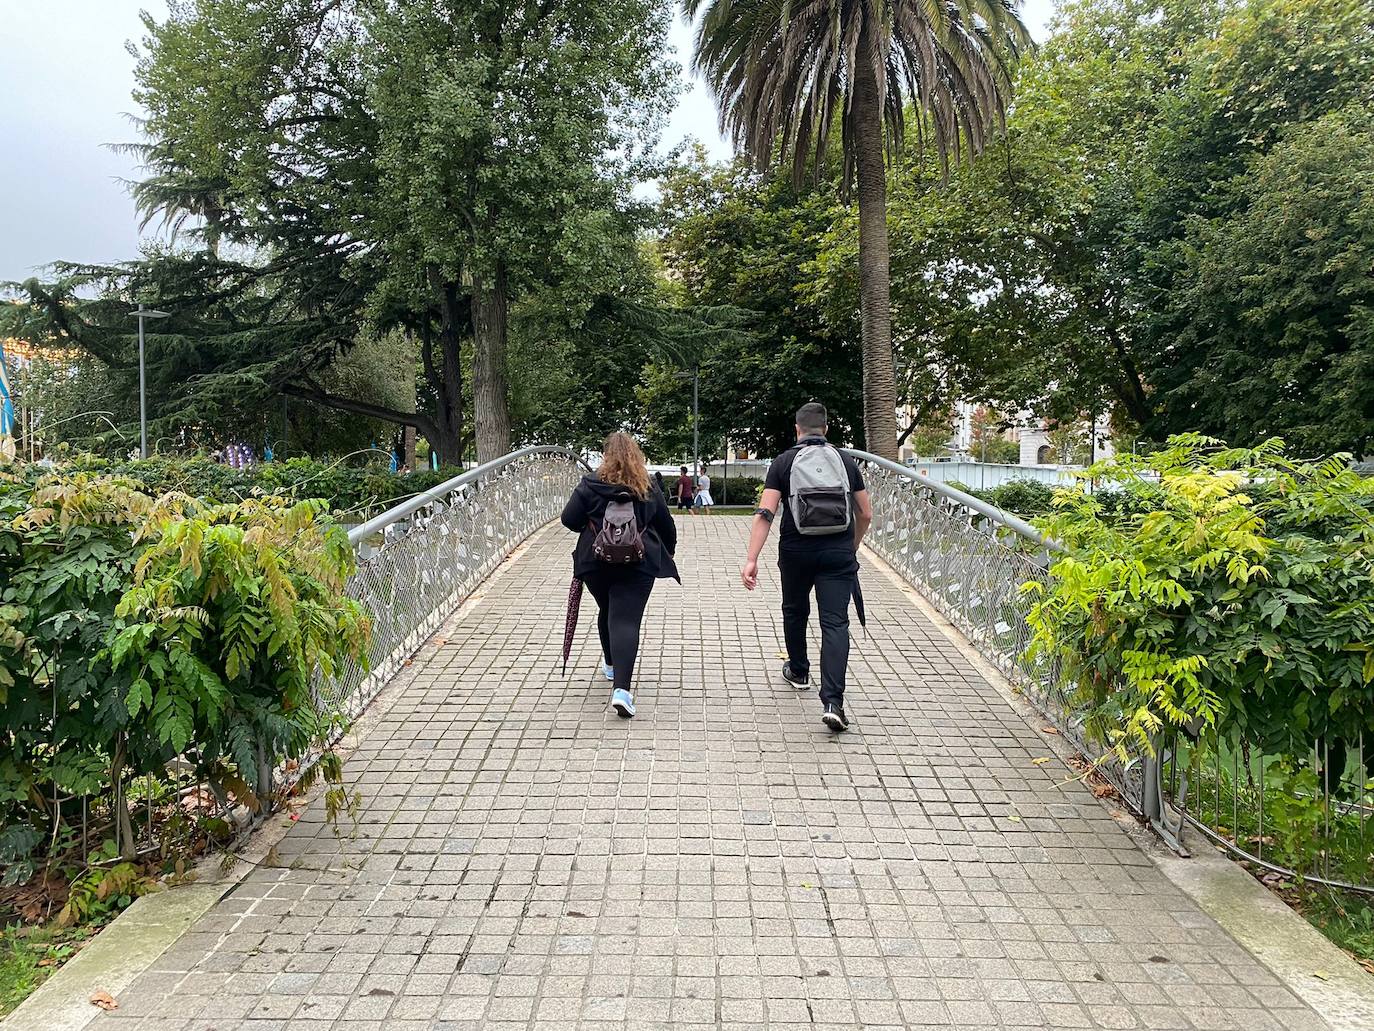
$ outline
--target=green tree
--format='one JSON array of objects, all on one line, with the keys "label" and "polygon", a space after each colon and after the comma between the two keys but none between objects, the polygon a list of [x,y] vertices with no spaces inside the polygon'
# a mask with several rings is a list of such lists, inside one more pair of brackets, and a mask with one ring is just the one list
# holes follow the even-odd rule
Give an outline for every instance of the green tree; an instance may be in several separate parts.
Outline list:
[{"label": "green tree", "polygon": [[907,442],[916,456],[926,458],[938,458],[947,456],[950,452],[950,442],[953,436],[953,428],[950,422],[919,424],[913,427],[907,438]]},{"label": "green tree", "polygon": [[1172,361],[1157,371],[1159,409],[1155,425],[1196,427],[1199,431],[1247,441],[1262,433],[1282,437],[1302,454],[1322,453],[1336,446],[1367,450],[1374,439],[1374,234],[1374,136],[1374,108],[1353,105],[1294,129],[1229,185],[1230,216],[1198,223],[1191,230],[1171,309],[1180,322],[1169,353]]},{"label": "green tree", "polygon": [[971,416],[970,451],[972,458],[976,461],[999,464],[1015,464],[1019,458],[1019,445],[1005,437],[1003,433],[1006,423],[996,411],[984,405],[978,405]]},{"label": "green tree", "polygon": [[661,209],[667,226],[659,247],[669,282],[688,306],[749,312],[748,333],[726,333],[704,341],[703,349],[651,368],[640,394],[644,428],[652,451],[665,456],[691,453],[691,384],[673,376],[699,364],[704,454],[720,454],[725,438],[757,453],[774,454],[794,443],[794,413],[801,403],[815,399],[828,405],[836,440],[857,440],[862,428],[861,344],[857,320],[828,317],[808,295],[809,268],[834,217],[835,203],[824,195],[777,179],[764,179],[740,162],[712,166],[700,155],[673,170],[662,183]]},{"label": "green tree", "polygon": [[1065,465],[1077,465],[1084,464],[1089,460],[1090,450],[1087,435],[1081,427],[1071,424],[1066,424],[1053,428],[1046,436],[1046,443],[1050,449],[1050,458],[1055,463]]},{"label": "green tree", "polygon": [[[149,373],[159,381],[157,417],[170,425],[216,425],[283,392],[360,416],[415,425],[447,461],[457,461],[469,441],[466,396],[475,400],[478,456],[490,457],[510,446],[506,351],[513,311],[524,299],[559,290],[579,319],[605,294],[619,292],[644,208],[631,200],[633,186],[655,171],[651,155],[657,127],[676,88],[676,68],[662,58],[667,9],[654,0],[634,0],[605,9],[558,0],[537,4],[353,0],[174,0],[164,22],[148,18],[136,76],[146,142],[133,148],[150,169],[135,195],[147,217],[166,220],[186,233],[174,251],[115,268],[57,267],[58,283],[27,286],[26,334],[81,345],[126,377],[133,363],[128,304],[145,299],[175,314],[151,336]],[[419,411],[346,394],[322,372],[361,340],[399,331],[420,355]],[[393,371],[403,394],[416,371],[405,361]]]},{"label": "green tree", "polygon": [[[1050,40],[1034,58],[1022,62],[1006,131],[969,166],[956,168],[945,187],[933,161],[900,161],[892,167],[892,300],[899,365],[943,370],[964,397],[1066,423],[1110,412],[1117,424],[1138,427],[1150,440],[1200,427],[1244,443],[1326,427],[1317,448],[1364,448],[1361,382],[1363,280],[1340,270],[1368,261],[1360,229],[1366,172],[1357,142],[1374,102],[1374,9],[1361,0],[1078,0],[1063,7]],[[837,272],[854,247],[842,224],[830,236],[816,289],[844,303],[851,288]],[[1312,225],[1318,236],[1306,240],[1279,230],[1284,195],[1298,201],[1305,189],[1309,221],[1289,224],[1295,234]],[[1318,161],[1311,148],[1330,131],[1330,145]],[[1258,315],[1261,290],[1270,290],[1267,316]],[[1318,209],[1315,197],[1341,197]]]},{"label": "green tree", "polygon": [[843,7],[820,1],[781,5],[755,0],[690,0],[685,8],[689,16],[702,15],[697,40],[697,64],[712,85],[722,109],[722,120],[743,150],[762,167],[781,152],[799,182],[809,163],[819,166],[839,120],[844,161],[841,182],[846,192],[856,182],[859,217],[859,268],[863,347],[865,438],[870,451],[896,458],[896,390],[890,312],[887,207],[887,154],[901,145],[906,125],[906,100],[916,104],[918,134],[931,138],[943,161],[951,153],[980,151],[999,123],[1010,87],[1011,64],[1029,38],[1011,6],[979,0],[958,0],[935,7],[905,0],[886,5],[862,3]]},{"label": "green tree", "polygon": [[955,170],[947,186],[941,186],[940,169],[927,160],[906,161],[894,167],[893,272],[894,321],[912,362],[949,368],[964,397],[1064,421],[1116,406],[1137,423],[1149,417],[1152,405],[1130,327],[1133,309],[1125,290],[1133,250],[1128,236],[1141,152],[1159,118],[1160,105],[1186,81],[1186,46],[1210,25],[1215,7],[1202,0],[1086,0],[1065,6],[1051,38],[1038,53],[1020,64],[1016,104],[1003,135],[970,165]]},{"label": "green tree", "polygon": [[1371,241],[1368,195],[1370,125],[1374,123],[1374,9],[1360,0],[1252,0],[1235,8],[1194,50],[1193,74],[1151,143],[1139,213],[1138,338],[1155,391],[1156,410],[1142,430],[1155,439],[1193,428],[1224,434],[1236,444],[1253,444],[1277,433],[1308,453],[1370,447],[1369,325]]},{"label": "green tree", "polygon": [[617,206],[651,165],[629,157],[650,144],[675,90],[676,67],[663,59],[668,9],[654,0],[631,0],[606,8],[568,0],[515,3],[394,3],[374,0],[360,4],[368,45],[359,52],[378,129],[378,219],[387,220],[388,278],[399,292],[424,291],[429,282],[465,298],[473,339],[473,388],[478,458],[484,462],[510,450],[506,365],[511,302],[540,288],[573,281],[585,301],[619,281],[625,266],[618,253],[635,227]]}]

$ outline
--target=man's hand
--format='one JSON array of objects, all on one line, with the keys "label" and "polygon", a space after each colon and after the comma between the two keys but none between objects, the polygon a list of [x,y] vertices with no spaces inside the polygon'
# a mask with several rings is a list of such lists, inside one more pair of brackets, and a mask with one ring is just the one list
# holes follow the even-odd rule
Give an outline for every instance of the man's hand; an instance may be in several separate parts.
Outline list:
[{"label": "man's hand", "polygon": [[741,570],[741,581],[746,589],[752,591],[757,586],[758,558],[762,550],[781,499],[781,494],[777,489],[765,488],[761,495],[759,505],[752,523],[749,544],[746,553],[746,560]]}]

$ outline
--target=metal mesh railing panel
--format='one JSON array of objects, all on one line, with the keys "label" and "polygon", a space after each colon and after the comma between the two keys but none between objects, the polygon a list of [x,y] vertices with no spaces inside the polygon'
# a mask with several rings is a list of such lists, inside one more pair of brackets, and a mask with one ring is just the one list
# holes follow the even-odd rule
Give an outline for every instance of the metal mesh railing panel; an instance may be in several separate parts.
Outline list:
[{"label": "metal mesh railing panel", "polygon": [[347,587],[349,595],[362,603],[372,615],[373,629],[368,668],[351,661],[332,679],[321,678],[316,687],[326,707],[348,719],[362,711],[382,687],[515,547],[560,512],[581,473],[572,453],[546,452],[519,458],[455,490],[385,528],[377,538],[360,543],[358,568]]},{"label": "metal mesh railing panel", "polygon": [[[874,510],[874,521],[865,542],[966,636],[972,645],[1056,725],[1062,735],[1084,755],[1095,755],[1085,732],[1086,712],[1061,685],[1061,679],[1049,658],[1030,656],[1031,631],[1026,620],[1035,597],[1022,588],[1029,582],[1049,583],[1048,558],[1044,548],[946,497],[914,478],[871,464],[864,475]],[[1132,805],[1140,808],[1142,785],[1136,762],[1124,764],[1112,758],[1099,762],[1098,769]]]}]

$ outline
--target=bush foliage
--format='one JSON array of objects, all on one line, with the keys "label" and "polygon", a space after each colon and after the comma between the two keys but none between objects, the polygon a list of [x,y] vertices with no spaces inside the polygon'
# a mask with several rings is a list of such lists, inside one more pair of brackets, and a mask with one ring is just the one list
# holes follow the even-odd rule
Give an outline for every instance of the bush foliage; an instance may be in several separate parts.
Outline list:
[{"label": "bush foliage", "polygon": [[240,470],[208,459],[159,456],[141,460],[115,461],[83,454],[62,462],[63,470],[104,474],[132,481],[140,491],[154,498],[173,492],[212,501],[231,502],[257,495],[273,495],[302,500],[316,498],[325,500],[331,513],[350,518],[360,518],[377,512],[458,475],[459,469],[424,470],[396,475],[376,466],[356,467],[301,458],[259,464]]},{"label": "bush foliage", "polygon": [[1186,434],[1147,458],[1098,465],[1091,472],[1118,493],[1060,490],[1042,527],[1069,550],[1052,564],[1052,579],[1031,610],[1035,650],[1054,655],[1092,709],[1095,731],[1122,752],[1131,741],[1147,748],[1159,732],[1180,728],[1253,744],[1267,754],[1304,755],[1319,741],[1339,752],[1374,727],[1374,483],[1357,475],[1345,454],[1314,463],[1292,459],[1276,439],[1254,448],[1229,448],[1208,437]]},{"label": "bush foliage", "polygon": [[949,485],[1016,515],[1027,518],[1049,514],[1052,510],[1055,491],[1054,485],[1037,480],[1023,479],[1011,480],[989,489],[975,489],[958,482],[951,482]]},{"label": "bush foliage", "polygon": [[300,755],[326,736],[331,716],[317,704],[310,685],[317,668],[327,674],[344,658],[362,659],[370,627],[366,613],[342,591],[355,559],[345,533],[327,514],[325,502],[261,496],[219,503],[172,492],[155,497],[130,477],[81,471],[46,475],[31,483],[12,477],[0,479],[0,825],[0,864],[14,864],[41,841],[56,839],[78,796],[116,793],[109,810],[119,851],[127,860],[132,855],[133,829],[120,791],[134,775],[162,776],[174,759],[217,792],[256,807],[268,770],[283,759]]}]

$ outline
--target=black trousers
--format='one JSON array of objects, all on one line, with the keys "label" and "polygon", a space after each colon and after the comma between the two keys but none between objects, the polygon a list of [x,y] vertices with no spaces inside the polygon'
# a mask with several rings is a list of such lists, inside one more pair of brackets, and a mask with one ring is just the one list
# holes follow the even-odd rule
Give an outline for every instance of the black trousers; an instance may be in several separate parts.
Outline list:
[{"label": "black trousers", "polygon": [[807,639],[811,591],[815,591],[821,629],[821,676],[820,697],[823,704],[843,705],[849,646],[849,607],[858,566],[856,555],[848,549],[830,548],[816,551],[779,551],[784,635],[789,663],[794,674],[805,676],[810,674]]},{"label": "black trousers", "polygon": [[635,566],[607,566],[584,578],[583,582],[596,601],[599,608],[597,624],[604,658],[614,669],[614,688],[629,690],[638,652],[643,615],[655,582],[654,578]]}]

